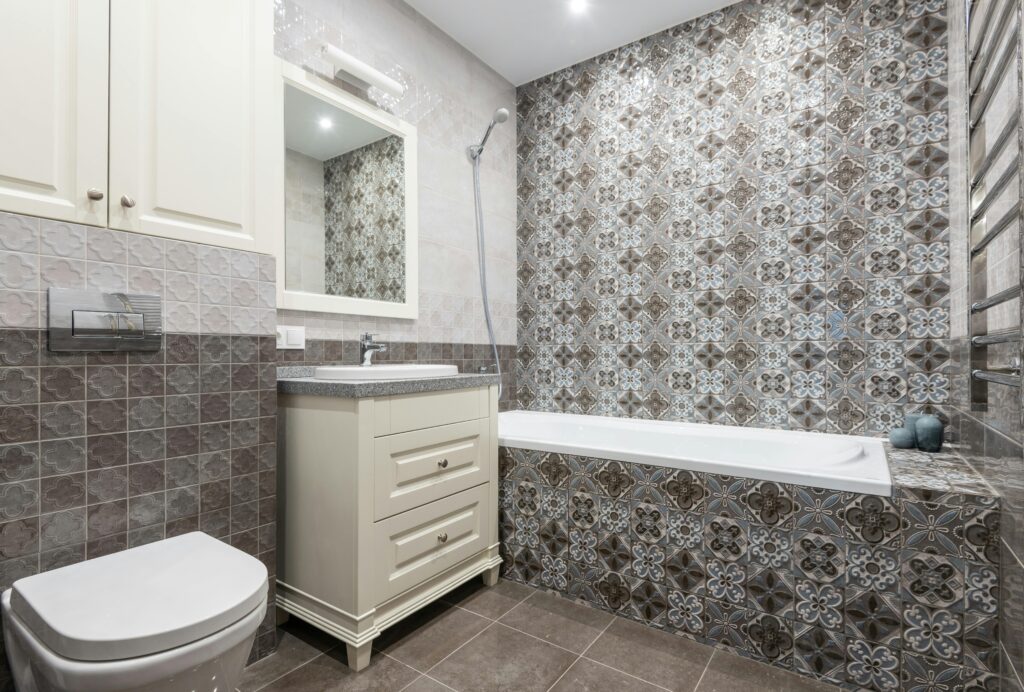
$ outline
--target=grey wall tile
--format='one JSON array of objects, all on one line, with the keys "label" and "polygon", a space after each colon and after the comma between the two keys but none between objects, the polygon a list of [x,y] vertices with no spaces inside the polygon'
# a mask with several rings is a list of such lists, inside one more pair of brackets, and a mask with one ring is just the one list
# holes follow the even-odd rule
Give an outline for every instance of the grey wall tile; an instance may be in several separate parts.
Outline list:
[{"label": "grey wall tile", "polygon": [[87,500],[86,473],[75,473],[63,475],[46,477],[40,480],[40,510],[44,513],[69,509],[85,505]]},{"label": "grey wall tile", "polygon": [[43,552],[65,546],[80,545],[84,548],[86,538],[86,507],[72,509],[40,515],[40,547]]},{"label": "grey wall tile", "polygon": [[38,443],[8,445],[0,446],[0,480],[6,482],[19,481],[38,477],[40,468],[40,452]]},{"label": "grey wall tile", "polygon": [[95,470],[87,472],[87,492],[88,504],[99,504],[125,498],[127,497],[127,489],[128,475],[127,468],[123,466]]},{"label": "grey wall tile", "polygon": [[[272,303],[260,303],[262,297],[273,293],[273,262],[252,253],[238,253],[153,237],[0,213],[0,440],[0,589],[18,578],[200,528],[200,449],[217,454],[216,489],[207,499],[222,506],[223,521],[209,524],[219,538],[273,555],[274,546],[269,537],[261,544],[252,538],[261,527],[273,525],[277,517],[249,510],[260,489],[255,481],[259,459],[276,460],[273,437],[261,444],[259,430],[274,428],[276,382],[256,369],[261,360],[273,362],[273,325]],[[165,347],[156,353],[50,353],[39,320],[47,287],[148,291],[165,297]],[[201,391],[216,395],[215,419],[200,435]],[[246,504],[248,519],[238,523],[233,535],[230,517],[232,501]],[[217,284],[220,300],[204,313],[199,308]],[[268,654],[273,643],[265,637],[257,654]],[[236,425],[232,436],[233,416],[247,420]],[[203,324],[216,330],[200,335]]]},{"label": "grey wall tile", "polygon": [[0,518],[6,521],[39,514],[39,482],[34,480],[0,484]]},{"label": "grey wall tile", "polygon": [[71,438],[65,439],[42,441],[39,446],[40,452],[40,476],[59,475],[69,473],[84,471],[87,465],[87,443],[86,438]]}]

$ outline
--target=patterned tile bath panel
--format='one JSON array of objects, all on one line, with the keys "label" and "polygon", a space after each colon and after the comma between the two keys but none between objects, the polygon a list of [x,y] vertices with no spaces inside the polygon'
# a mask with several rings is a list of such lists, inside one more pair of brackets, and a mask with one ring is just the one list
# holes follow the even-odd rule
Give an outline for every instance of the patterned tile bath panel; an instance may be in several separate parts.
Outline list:
[{"label": "patterned tile bath panel", "polygon": [[741,2],[524,85],[518,89],[519,223],[519,399],[525,409],[879,435],[902,422],[905,412],[930,408],[948,416],[950,379],[947,19],[945,0],[837,0],[797,2]]},{"label": "patterned tile bath panel", "polygon": [[887,449],[894,488],[891,498],[592,458],[501,447],[499,515],[504,574],[509,579],[561,593],[634,620],[814,678],[856,689],[891,690],[933,689],[938,682],[950,689],[991,690],[998,680],[997,586],[999,581],[999,501],[955,453],[935,455]]}]

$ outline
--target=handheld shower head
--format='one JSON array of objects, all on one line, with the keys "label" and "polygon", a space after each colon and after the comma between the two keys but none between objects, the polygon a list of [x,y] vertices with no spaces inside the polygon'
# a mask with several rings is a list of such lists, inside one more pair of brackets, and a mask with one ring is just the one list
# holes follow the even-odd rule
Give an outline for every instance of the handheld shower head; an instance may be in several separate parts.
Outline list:
[{"label": "handheld shower head", "polygon": [[484,147],[495,125],[503,123],[507,121],[510,115],[508,109],[504,108],[500,108],[495,111],[489,124],[481,141],[478,145],[474,145],[470,146],[468,152],[471,159],[475,160],[482,154]]},{"label": "handheld shower head", "polygon": [[501,363],[499,357],[488,296],[487,283],[485,239],[483,202],[481,198],[480,179],[481,157],[486,143],[495,125],[506,122],[510,114],[507,108],[498,108],[494,113],[480,144],[469,146],[467,152],[472,165],[473,177],[475,223],[477,238],[478,262],[482,300],[486,326],[495,363],[495,370],[498,376],[498,397],[501,398],[503,392]]}]

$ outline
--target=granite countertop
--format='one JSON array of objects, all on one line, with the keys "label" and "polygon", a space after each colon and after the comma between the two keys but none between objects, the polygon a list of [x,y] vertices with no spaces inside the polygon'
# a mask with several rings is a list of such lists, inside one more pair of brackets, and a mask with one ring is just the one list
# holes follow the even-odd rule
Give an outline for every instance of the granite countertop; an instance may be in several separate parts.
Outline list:
[{"label": "granite countertop", "polygon": [[277,387],[279,392],[285,394],[300,394],[337,397],[342,398],[360,398],[473,388],[498,385],[500,381],[499,375],[493,374],[459,374],[454,376],[375,381],[335,381],[315,379],[313,375],[315,368],[311,366],[282,366],[277,369]]}]

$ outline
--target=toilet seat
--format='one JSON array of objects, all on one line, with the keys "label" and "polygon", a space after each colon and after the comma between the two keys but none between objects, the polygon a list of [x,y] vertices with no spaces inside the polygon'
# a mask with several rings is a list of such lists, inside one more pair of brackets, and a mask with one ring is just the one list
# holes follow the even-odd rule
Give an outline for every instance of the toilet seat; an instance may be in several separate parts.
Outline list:
[{"label": "toilet seat", "polygon": [[267,612],[268,582],[266,567],[257,559],[201,532],[180,536],[19,580],[0,597],[6,648],[16,688],[21,692],[181,692],[223,692],[234,688],[249,655],[257,631]]},{"label": "toilet seat", "polygon": [[[268,609],[265,600],[254,610],[232,625],[205,638],[174,649],[136,658],[104,661],[80,661],[64,658],[46,647],[10,609],[11,590],[6,590],[2,596],[5,624],[4,638],[15,681],[32,681],[30,689],[73,690],[77,692],[137,692],[144,689],[167,690],[233,689],[229,686],[201,687],[202,683],[210,684],[214,677],[230,679],[232,670],[241,670],[248,656],[253,636]],[[44,678],[49,685],[43,688],[39,683]]]},{"label": "toilet seat", "polygon": [[193,643],[240,621],[266,601],[268,571],[259,560],[199,531],[17,580],[10,591],[10,610],[33,635],[57,656],[78,661],[110,661],[145,656]]}]

